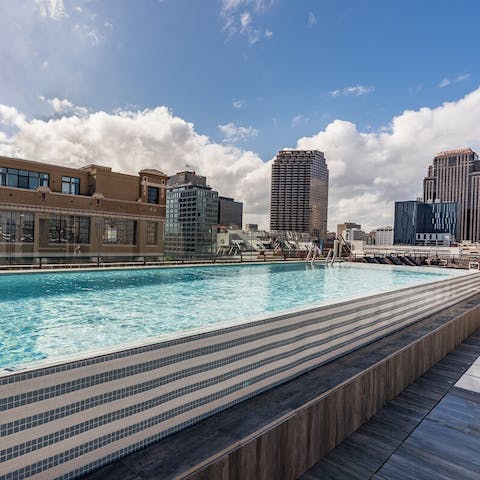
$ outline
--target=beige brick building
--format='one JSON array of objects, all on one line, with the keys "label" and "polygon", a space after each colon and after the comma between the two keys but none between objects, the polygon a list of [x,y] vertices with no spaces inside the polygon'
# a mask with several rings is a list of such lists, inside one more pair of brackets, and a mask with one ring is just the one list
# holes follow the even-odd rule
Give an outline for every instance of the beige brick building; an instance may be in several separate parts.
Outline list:
[{"label": "beige brick building", "polygon": [[78,169],[0,156],[0,256],[13,258],[33,256],[46,257],[60,255],[85,257],[92,256],[154,256],[163,253],[163,231],[165,220],[167,175],[157,170],[141,170],[138,175],[130,175],[114,172],[108,166],[90,165]]}]

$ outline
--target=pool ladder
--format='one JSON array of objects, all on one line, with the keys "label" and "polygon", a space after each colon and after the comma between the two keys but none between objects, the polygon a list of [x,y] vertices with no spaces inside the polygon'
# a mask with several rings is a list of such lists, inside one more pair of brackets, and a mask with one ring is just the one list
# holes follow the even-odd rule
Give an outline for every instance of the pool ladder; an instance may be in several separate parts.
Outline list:
[{"label": "pool ladder", "polygon": [[334,249],[329,249],[326,259],[326,266],[335,264],[334,263],[336,258],[335,254]]}]

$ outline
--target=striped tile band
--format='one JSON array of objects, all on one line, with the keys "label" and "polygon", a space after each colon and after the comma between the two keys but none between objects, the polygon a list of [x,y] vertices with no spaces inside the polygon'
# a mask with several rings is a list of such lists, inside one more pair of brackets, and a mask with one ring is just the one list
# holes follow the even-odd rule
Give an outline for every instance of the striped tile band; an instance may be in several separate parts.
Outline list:
[{"label": "striped tile band", "polygon": [[480,286],[480,274],[472,274],[354,300],[283,315],[230,327],[56,365],[9,373],[0,377],[0,480],[41,479],[72,479],[145,446],[269,388],[393,332],[478,293]]}]

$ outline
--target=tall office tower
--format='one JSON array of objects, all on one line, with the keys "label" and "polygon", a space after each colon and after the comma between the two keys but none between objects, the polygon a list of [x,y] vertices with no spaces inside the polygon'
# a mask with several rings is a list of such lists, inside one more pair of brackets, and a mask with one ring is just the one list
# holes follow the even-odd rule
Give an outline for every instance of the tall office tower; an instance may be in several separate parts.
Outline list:
[{"label": "tall office tower", "polygon": [[206,185],[206,177],[197,175],[193,172],[186,171],[178,173],[169,179],[167,185],[166,208],[166,217],[164,243],[165,253],[178,257],[204,257],[214,253],[216,248],[216,229],[218,218],[218,193]]},{"label": "tall office tower", "polygon": [[428,175],[424,179],[424,191],[423,198],[424,202],[458,202],[458,235],[457,240],[463,240],[476,242],[480,241],[480,163],[478,155],[469,148],[440,152],[433,158],[433,165],[428,166]]},{"label": "tall office tower", "polygon": [[270,227],[272,231],[283,232],[289,231],[310,233],[313,237],[326,238],[327,234],[328,180],[329,174],[324,154],[316,150],[282,150],[277,153],[272,169]]},{"label": "tall office tower", "polygon": [[238,229],[242,229],[243,219],[243,203],[235,201],[233,198],[219,196],[218,198],[219,202],[218,207],[218,224],[227,227]]}]

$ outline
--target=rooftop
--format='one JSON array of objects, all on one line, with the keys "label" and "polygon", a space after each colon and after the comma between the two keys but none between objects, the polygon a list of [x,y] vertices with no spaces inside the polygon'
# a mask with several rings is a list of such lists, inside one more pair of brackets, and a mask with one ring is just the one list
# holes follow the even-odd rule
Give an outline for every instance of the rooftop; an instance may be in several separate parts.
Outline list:
[{"label": "rooftop", "polygon": [[440,152],[435,155],[435,157],[446,156],[446,155],[465,154],[474,154],[475,152],[470,148],[459,148],[461,149],[456,149],[444,151]]}]

